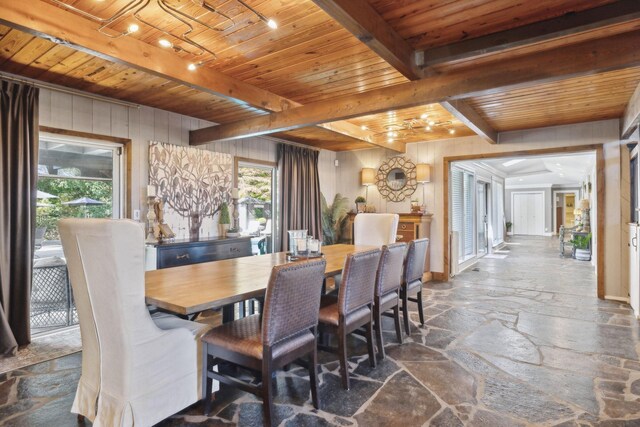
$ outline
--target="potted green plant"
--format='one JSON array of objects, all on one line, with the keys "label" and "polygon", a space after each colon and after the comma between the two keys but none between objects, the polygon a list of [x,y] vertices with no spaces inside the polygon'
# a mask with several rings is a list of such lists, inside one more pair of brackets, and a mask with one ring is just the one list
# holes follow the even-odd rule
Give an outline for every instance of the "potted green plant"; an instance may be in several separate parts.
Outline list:
[{"label": "potted green plant", "polygon": [[222,237],[226,237],[228,230],[230,226],[230,217],[228,204],[226,202],[222,202],[220,209],[220,215],[218,223],[219,231],[219,235]]},{"label": "potted green plant", "polygon": [[335,195],[332,205],[328,205],[324,195],[321,195],[322,211],[322,221],[323,245],[330,245],[340,243],[341,239],[341,236],[345,230],[348,216],[349,206],[349,202],[347,197],[344,197],[339,193]]},{"label": "potted green plant", "polygon": [[574,245],[575,251],[575,259],[585,261],[590,261],[591,257],[591,252],[589,248],[591,239],[591,233],[585,235],[574,235],[570,243]]},{"label": "potted green plant", "polygon": [[505,225],[507,233],[511,233],[511,231],[513,224],[513,223],[509,221],[505,223]]},{"label": "potted green plant", "polygon": [[362,213],[366,211],[366,200],[364,197],[360,196],[359,196],[355,199],[356,207],[356,212],[358,213]]}]

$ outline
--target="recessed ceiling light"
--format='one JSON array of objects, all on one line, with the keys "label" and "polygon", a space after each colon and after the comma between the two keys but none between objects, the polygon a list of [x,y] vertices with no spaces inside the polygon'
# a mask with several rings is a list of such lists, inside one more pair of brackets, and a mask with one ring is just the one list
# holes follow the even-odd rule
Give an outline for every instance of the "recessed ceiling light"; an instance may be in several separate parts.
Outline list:
[{"label": "recessed ceiling light", "polygon": [[197,65],[192,63],[190,63],[187,68],[188,68],[189,71],[195,71],[197,67]]},{"label": "recessed ceiling light", "polygon": [[556,166],[561,166],[561,164],[560,163],[556,163]]},{"label": "recessed ceiling light", "polygon": [[393,143],[394,141],[394,139],[392,138],[388,138],[387,141],[389,144]]},{"label": "recessed ceiling light", "polygon": [[425,129],[427,131],[431,131],[432,129],[432,127],[430,126],[426,126]]},{"label": "recessed ceiling light", "polygon": [[395,134],[391,131],[388,131],[387,134],[388,137],[393,137],[394,135]]},{"label": "recessed ceiling light", "polygon": [[169,48],[173,46],[173,44],[169,41],[165,39],[161,39],[157,41],[162,47]]},{"label": "recessed ceiling light", "polygon": [[361,128],[364,132],[365,131],[369,129],[368,128],[366,125],[362,125]]},{"label": "recessed ceiling light", "polygon": [[435,124],[436,123],[432,120],[431,119],[428,123],[429,126],[434,126]]},{"label": "recessed ceiling light", "polygon": [[419,117],[424,120],[428,118],[428,114],[426,113],[424,113]]},{"label": "recessed ceiling light", "polygon": [[449,132],[449,134],[453,135],[454,133],[455,135],[455,129],[450,129]]},{"label": "recessed ceiling light", "polygon": [[128,33],[134,33],[138,31],[139,30],[139,26],[137,24],[133,23],[128,26]]},{"label": "recessed ceiling light", "polygon": [[503,166],[508,167],[517,164],[526,160],[527,159],[513,159],[502,163]]},{"label": "recessed ceiling light", "polygon": [[273,19],[269,19],[267,22],[267,24],[270,28],[275,29],[279,28],[278,27],[278,25]]},{"label": "recessed ceiling light", "polygon": [[523,180],[523,178],[519,178],[518,181],[522,182]]}]

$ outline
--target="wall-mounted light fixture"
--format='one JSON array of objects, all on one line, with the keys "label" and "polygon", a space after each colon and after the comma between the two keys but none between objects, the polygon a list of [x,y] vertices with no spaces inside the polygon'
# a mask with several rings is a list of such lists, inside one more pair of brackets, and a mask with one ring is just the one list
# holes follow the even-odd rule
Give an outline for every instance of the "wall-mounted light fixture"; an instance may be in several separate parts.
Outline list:
[{"label": "wall-mounted light fixture", "polygon": [[376,178],[376,170],[372,168],[362,168],[361,173],[361,185],[365,186],[366,188],[366,194],[365,198],[368,203],[368,187],[371,185],[375,184]]},{"label": "wall-mounted light fixture", "polygon": [[418,163],[416,166],[416,181],[422,185],[423,199],[423,206],[426,206],[425,194],[424,190],[425,184],[431,182],[431,165],[422,163]]}]

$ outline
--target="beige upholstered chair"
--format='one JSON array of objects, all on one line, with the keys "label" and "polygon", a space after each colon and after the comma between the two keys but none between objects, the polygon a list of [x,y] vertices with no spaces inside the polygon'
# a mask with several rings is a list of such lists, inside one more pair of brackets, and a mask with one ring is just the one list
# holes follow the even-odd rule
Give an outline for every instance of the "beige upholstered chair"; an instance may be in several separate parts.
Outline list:
[{"label": "beige upholstered chair", "polygon": [[354,245],[368,245],[382,247],[380,246],[391,244],[396,242],[399,219],[399,215],[395,214],[379,213],[363,213],[356,215],[354,222]]},{"label": "beige upholstered chair", "polygon": [[154,322],[145,305],[144,248],[144,235],[142,227],[138,223],[126,220],[82,219],[64,219],[59,222],[59,229],[79,318],[82,340],[82,373],[71,411],[89,419],[97,426],[150,426],[200,400],[198,350],[199,336],[207,326],[163,314]]},{"label": "beige upholstered chair", "polygon": [[[348,255],[343,271],[343,281],[339,290],[337,299],[332,295],[328,295],[323,298],[319,316],[319,325],[322,332],[329,332],[337,336],[338,344],[338,351],[343,389],[349,389],[350,385],[347,358],[347,335],[361,327],[365,326],[369,355],[369,360],[372,367],[376,365],[374,350],[372,327],[372,311],[376,273],[381,253],[380,248]],[[325,347],[326,350],[334,350]]]},{"label": "beige upholstered chair", "polygon": [[393,310],[397,340],[402,345],[402,333],[400,321],[399,306],[399,294],[403,281],[403,266],[405,254],[407,246],[405,243],[396,243],[383,246],[376,277],[373,312],[373,316],[375,324],[376,339],[379,353],[381,358],[385,358],[384,344],[382,333],[382,315],[388,311]]},{"label": "beige upholstered chair", "polygon": [[[257,314],[224,324],[209,331],[203,338],[203,395],[206,415],[210,412],[211,391],[211,379],[216,379],[225,384],[237,387],[262,397],[266,425],[272,425],[273,405],[273,388],[272,375],[273,371],[308,355],[310,359],[308,365],[312,399],[315,408],[319,408],[317,365],[317,337],[318,313],[326,263],[324,260],[312,260],[277,266],[273,268],[266,293],[262,318]],[[227,361],[262,373],[262,383],[259,387],[213,370],[221,361]]]},{"label": "beige upholstered chair", "polygon": [[[404,266],[403,283],[401,290],[401,298],[403,302],[402,308],[406,333],[410,334],[408,310],[408,303],[413,302],[417,303],[419,316],[421,326],[425,323],[424,318],[422,296],[423,276],[427,250],[429,243],[429,239],[424,238],[411,241],[407,253]],[[410,295],[416,295],[415,299]]]}]

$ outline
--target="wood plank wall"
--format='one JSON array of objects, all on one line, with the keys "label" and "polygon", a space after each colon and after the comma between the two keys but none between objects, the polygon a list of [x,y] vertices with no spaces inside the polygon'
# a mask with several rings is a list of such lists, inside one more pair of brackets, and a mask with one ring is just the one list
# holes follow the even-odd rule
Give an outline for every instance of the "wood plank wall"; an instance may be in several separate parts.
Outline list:
[{"label": "wood plank wall", "polygon": [[[40,125],[57,128],[132,139],[132,173],[131,210],[141,209],[143,219],[146,214],[146,186],[148,182],[148,142],[152,140],[181,145],[188,145],[189,131],[212,125],[214,123],[182,115],[144,106],[137,108],[46,89],[40,89]],[[276,141],[258,137],[235,141],[209,144],[203,148],[252,159],[276,162]],[[321,189],[328,199],[334,198],[336,182],[334,161],[337,153],[321,149],[319,163],[321,182]]]},{"label": "wood plank wall", "polygon": [[[499,144],[488,144],[477,137],[456,138],[425,143],[413,143],[407,145],[407,155],[415,162],[432,164],[432,181],[425,186],[427,210],[434,213],[431,232],[431,266],[433,272],[442,272],[444,259],[443,198],[443,157],[508,152],[514,151],[596,144],[604,144],[606,201],[605,210],[606,240],[605,245],[605,292],[607,296],[626,297],[628,292],[628,286],[619,272],[624,268],[627,254],[621,252],[621,228],[627,224],[621,224],[621,193],[629,190],[622,187],[629,184],[621,179],[621,143],[619,139],[619,119],[502,133]],[[396,154],[382,148],[349,152],[341,152],[336,155],[340,165],[338,169],[336,191],[348,197],[352,202],[357,195],[364,195],[365,189],[359,183],[359,172],[362,167],[378,168],[383,160]],[[410,200],[399,203],[387,202],[381,198],[375,186],[370,186],[369,191],[369,201],[375,205],[378,212],[409,212]],[[416,195],[418,199],[422,200],[422,191],[419,186]]]}]

